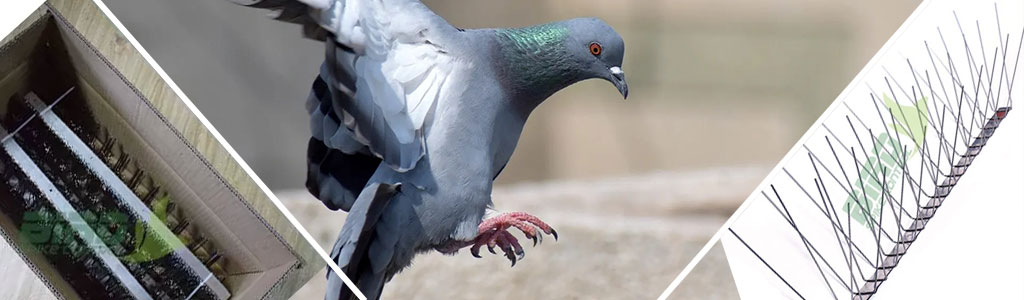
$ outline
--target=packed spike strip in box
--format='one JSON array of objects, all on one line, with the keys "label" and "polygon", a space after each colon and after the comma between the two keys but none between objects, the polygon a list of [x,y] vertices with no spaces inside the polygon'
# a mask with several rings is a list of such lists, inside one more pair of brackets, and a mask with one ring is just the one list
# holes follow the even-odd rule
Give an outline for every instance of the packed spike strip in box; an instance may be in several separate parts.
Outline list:
[{"label": "packed spike strip in box", "polygon": [[[16,224],[20,223],[23,234],[22,238],[35,246],[32,254],[43,255],[53,269],[73,288],[85,297],[92,298],[125,299],[136,298],[151,299],[143,288],[106,244],[95,242],[103,239],[87,224],[89,223],[58,190],[18,143],[8,137],[2,142],[4,151],[0,158],[0,172],[3,182],[7,188],[0,190],[0,196],[5,197],[1,207],[12,217],[9,221]],[[6,136],[8,132],[0,128],[0,134]],[[10,201],[16,199],[23,201]]]},{"label": "packed spike strip in box", "polygon": [[[169,225],[165,208],[170,198],[165,196],[149,204],[162,209],[151,209],[129,185],[138,186],[144,175],[143,169],[128,170],[133,161],[126,152],[115,153],[114,149],[121,149],[113,138],[107,138],[105,143],[109,151],[106,156],[117,158],[104,161],[79,136],[94,136],[94,124],[67,124],[34,94],[28,93],[24,102],[13,100],[9,102],[9,114],[30,117],[24,118],[5,118],[6,128],[17,128],[10,143],[20,143],[31,158],[62,193],[68,197],[72,208],[88,216],[85,220],[112,253],[117,254],[130,272],[155,299],[183,299],[191,296],[200,299],[227,299],[230,293],[207,266],[220,262],[220,254],[197,245],[198,238],[186,238],[199,235],[187,232],[191,222],[179,216]],[[62,110],[77,113],[77,117],[68,120],[90,120],[87,107]],[[186,246],[183,241],[192,240],[192,245]],[[77,133],[71,127],[78,128]],[[47,159],[53,157],[62,159]]]},{"label": "packed spike strip in box", "polygon": [[[3,149],[0,153],[0,234],[5,247],[19,254],[15,257],[3,257],[1,263],[17,263],[34,272],[7,275],[37,279],[8,282],[37,282],[55,298],[70,299],[285,299],[323,268],[324,262],[257,184],[215,139],[195,114],[92,1],[52,0],[44,3],[0,42],[0,126]],[[25,298],[20,294],[0,293],[2,297]],[[27,290],[6,288],[0,281],[0,291]]]}]

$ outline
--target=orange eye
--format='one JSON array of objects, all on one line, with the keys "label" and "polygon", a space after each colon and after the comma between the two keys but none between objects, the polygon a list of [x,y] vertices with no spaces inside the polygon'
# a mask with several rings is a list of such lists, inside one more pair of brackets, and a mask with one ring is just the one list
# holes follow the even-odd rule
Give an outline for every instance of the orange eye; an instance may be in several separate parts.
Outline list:
[{"label": "orange eye", "polygon": [[589,47],[590,53],[595,56],[597,56],[601,54],[602,50],[602,46],[599,44],[595,42],[596,43],[591,43]]}]

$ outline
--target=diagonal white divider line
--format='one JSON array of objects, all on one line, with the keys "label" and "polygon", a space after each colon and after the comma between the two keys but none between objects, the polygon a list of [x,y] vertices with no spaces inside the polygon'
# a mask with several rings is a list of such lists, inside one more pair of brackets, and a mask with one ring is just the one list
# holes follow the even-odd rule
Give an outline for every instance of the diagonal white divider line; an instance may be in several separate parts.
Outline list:
[{"label": "diagonal white divider line", "polygon": [[706,255],[728,230],[728,229],[759,195],[758,191],[767,190],[771,179],[781,174],[783,164],[793,158],[810,137],[815,129],[821,126],[825,119],[842,105],[841,99],[845,99],[864,78],[872,67],[880,63],[881,58],[896,42],[904,33],[912,22],[919,17],[932,0],[924,0],[902,24],[873,57],[869,61],[828,107],[808,129],[783,158],[777,163],[775,168],[766,176],[754,191],[732,215],[669,285],[658,298],[658,300],[666,300],[685,278]]},{"label": "diagonal white divider line", "polygon": [[269,188],[240,156],[226,141],[194,104],[142,46],[101,0],[92,0],[97,6],[149,64],[174,92],[228,153],[236,161],[246,174],[250,176],[258,186],[284,215],[289,222],[293,225],[321,257],[332,271],[339,276],[348,288],[361,300],[366,300],[365,296],[343,272],[311,235],[297,220]]}]

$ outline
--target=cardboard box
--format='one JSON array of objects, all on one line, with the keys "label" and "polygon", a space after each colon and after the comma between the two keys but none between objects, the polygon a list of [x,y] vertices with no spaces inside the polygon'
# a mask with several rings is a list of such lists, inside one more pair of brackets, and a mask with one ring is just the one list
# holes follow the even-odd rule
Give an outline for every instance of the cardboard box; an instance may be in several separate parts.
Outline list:
[{"label": "cardboard box", "polygon": [[[279,299],[289,297],[325,264],[311,246],[286,219],[254,179],[250,177],[172,88],[115,27],[112,21],[90,0],[52,0],[37,9],[0,43],[0,116],[8,114],[9,101],[30,92],[49,105],[71,87],[75,87],[65,100],[87,106],[94,121],[115,139],[146,174],[171,196],[191,223],[224,257],[224,283],[233,299]],[[19,227],[0,212],[0,229],[8,245],[34,273],[19,276],[36,276],[53,291],[58,298],[76,299],[80,297],[48,264],[46,258],[35,251],[26,251],[19,239]],[[17,263],[17,259],[0,258],[4,264]],[[20,199],[0,199],[0,201],[16,201]]]}]

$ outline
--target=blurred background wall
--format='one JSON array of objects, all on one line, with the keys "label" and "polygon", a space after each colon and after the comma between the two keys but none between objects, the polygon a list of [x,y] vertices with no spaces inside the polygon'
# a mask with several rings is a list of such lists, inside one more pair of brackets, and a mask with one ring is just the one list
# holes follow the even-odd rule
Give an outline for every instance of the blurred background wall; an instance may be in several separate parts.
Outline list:
[{"label": "blurred background wall", "polygon": [[[557,225],[564,239],[529,251],[530,258],[511,269],[497,256],[478,260],[430,255],[423,258],[386,288],[386,296],[424,298],[591,298],[654,298],[665,287],[918,4],[919,0],[824,1],[820,0],[424,0],[426,4],[455,25],[464,28],[522,26],[581,16],[598,16],[612,25],[626,40],[625,68],[631,89],[630,99],[624,102],[611,85],[601,81],[583,82],[557,94],[532,115],[513,159],[501,177],[494,198],[499,209],[525,209]],[[331,245],[344,214],[331,214],[302,192],[308,125],[303,103],[322,58],[322,44],[302,38],[298,26],[268,20],[261,10],[236,6],[225,0],[103,0],[263,180],[284,199],[295,199],[287,205],[324,246]],[[457,280],[440,280],[429,273],[435,267],[466,276]],[[320,297],[315,285],[304,296]]]}]

